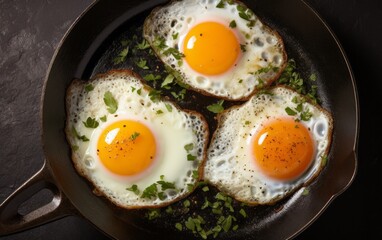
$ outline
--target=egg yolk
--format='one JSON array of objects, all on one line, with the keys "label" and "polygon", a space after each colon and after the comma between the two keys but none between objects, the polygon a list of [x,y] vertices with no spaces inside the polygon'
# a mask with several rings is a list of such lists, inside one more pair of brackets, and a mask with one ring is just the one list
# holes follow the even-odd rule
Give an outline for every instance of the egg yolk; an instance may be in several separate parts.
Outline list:
[{"label": "egg yolk", "polygon": [[311,163],[313,158],[314,147],[313,140],[310,133],[306,127],[300,123],[292,119],[276,119],[267,124],[254,136],[252,149],[255,163],[265,175],[278,180],[292,180],[304,173]]},{"label": "egg yolk", "polygon": [[183,48],[183,52],[185,56],[185,59],[190,67],[194,70],[205,75],[216,75],[224,73],[234,65],[240,53],[240,45],[236,36],[230,28],[219,23],[215,22],[203,22],[193,27],[188,33],[185,38]]},{"label": "egg yolk", "polygon": [[147,169],[153,163],[156,152],[156,144],[155,139],[151,131],[143,124],[136,121],[128,120],[121,120],[123,121],[116,122],[108,126],[102,133],[98,141],[97,148],[97,152],[100,159],[104,166],[112,172],[121,175],[130,176],[141,173]]}]

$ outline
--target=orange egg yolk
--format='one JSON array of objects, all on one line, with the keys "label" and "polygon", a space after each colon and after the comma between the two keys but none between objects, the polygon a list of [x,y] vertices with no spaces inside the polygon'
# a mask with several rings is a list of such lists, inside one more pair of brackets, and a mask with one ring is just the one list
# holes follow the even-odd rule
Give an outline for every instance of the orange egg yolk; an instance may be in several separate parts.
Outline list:
[{"label": "orange egg yolk", "polygon": [[206,75],[216,75],[224,73],[234,65],[240,53],[240,45],[236,36],[230,28],[219,23],[215,22],[203,22],[193,27],[188,33],[185,38],[183,48],[183,52],[185,55],[185,59],[190,67],[197,72]]},{"label": "orange egg yolk", "polygon": [[265,175],[278,180],[292,180],[304,173],[311,163],[313,158],[314,148],[313,140],[310,133],[306,127],[300,123],[292,119],[279,119],[271,121],[267,124],[254,136],[252,149],[254,158],[256,164]]},{"label": "orange egg yolk", "polygon": [[155,139],[150,129],[143,124],[136,121],[128,120],[121,120],[110,125],[105,129],[104,129],[98,141],[97,147],[97,151],[99,158],[105,167],[115,174],[129,176],[135,175],[143,172],[153,164],[156,152],[156,144]]}]

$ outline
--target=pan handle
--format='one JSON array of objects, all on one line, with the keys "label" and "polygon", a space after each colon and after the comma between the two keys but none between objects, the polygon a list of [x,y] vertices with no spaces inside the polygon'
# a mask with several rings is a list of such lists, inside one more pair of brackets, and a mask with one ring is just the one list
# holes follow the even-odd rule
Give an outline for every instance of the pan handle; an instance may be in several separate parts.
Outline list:
[{"label": "pan handle", "polygon": [[[29,229],[43,224],[66,216],[75,214],[76,210],[61,190],[57,187],[45,160],[43,167],[33,176],[9,196],[0,206],[0,235],[5,235]],[[48,189],[53,193],[53,197],[50,202],[26,214],[20,214],[20,205],[28,200],[43,189]]]}]

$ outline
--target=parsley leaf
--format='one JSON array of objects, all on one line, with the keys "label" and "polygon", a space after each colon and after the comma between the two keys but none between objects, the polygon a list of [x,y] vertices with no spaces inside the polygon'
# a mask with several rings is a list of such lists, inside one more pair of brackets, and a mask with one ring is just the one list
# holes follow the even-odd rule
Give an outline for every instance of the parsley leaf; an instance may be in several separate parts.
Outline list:
[{"label": "parsley leaf", "polygon": [[146,70],[150,68],[145,64],[147,64],[147,60],[140,58],[142,59],[139,59],[136,63],[136,65],[140,68]]},{"label": "parsley leaf", "polygon": [[118,55],[118,56],[113,59],[113,63],[115,64],[119,64],[125,61],[126,58],[129,52],[129,47],[127,47],[123,49]]},{"label": "parsley leaf", "polygon": [[187,157],[188,162],[189,161],[193,161],[196,160],[197,157],[191,154],[188,154]]},{"label": "parsley leaf", "polygon": [[161,85],[162,88],[164,88],[173,82],[175,77],[173,76],[175,75],[169,74],[168,74],[164,80]]},{"label": "parsley leaf", "polygon": [[104,102],[108,108],[107,107],[108,112],[112,114],[116,112],[118,108],[118,104],[117,102],[110,91],[107,91],[104,95],[104,99],[103,97]]},{"label": "parsley leaf", "polygon": [[97,128],[99,126],[99,122],[95,120],[97,119],[89,117],[88,117],[85,123],[83,120],[83,125],[84,123],[85,127],[90,128]]},{"label": "parsley leaf", "polygon": [[150,199],[151,198],[156,197],[158,192],[157,185],[156,183],[153,183],[144,190],[141,196],[142,198],[146,198]]},{"label": "parsley leaf", "polygon": [[92,91],[93,89],[94,91],[94,86],[91,84],[87,84],[85,87],[85,91],[88,92]]},{"label": "parsley leaf", "polygon": [[167,49],[162,53],[166,56],[170,55],[171,54],[176,60],[180,60],[183,57],[185,57],[185,55],[177,50],[178,49],[172,48],[171,47]]},{"label": "parsley leaf", "polygon": [[141,133],[135,132],[128,138],[132,141],[134,141],[140,134]]},{"label": "parsley leaf", "polygon": [[155,81],[161,79],[161,76],[160,75],[148,74],[149,75],[145,75],[143,78],[144,80],[149,81]]},{"label": "parsley leaf", "polygon": [[294,116],[298,113],[289,107],[286,107],[285,109],[286,113],[290,116]]},{"label": "parsley leaf", "polygon": [[216,8],[224,8],[225,7],[225,3],[224,0],[221,0],[216,6]]},{"label": "parsley leaf", "polygon": [[142,50],[146,49],[150,47],[149,43],[148,43],[144,38],[142,42],[137,44],[136,47],[141,50]]},{"label": "parsley leaf", "polygon": [[170,104],[166,103],[165,102],[165,106],[168,111],[168,112],[172,112],[172,106]]},{"label": "parsley leaf", "polygon": [[168,189],[176,189],[175,184],[174,182],[169,182],[162,180],[156,182],[161,186],[162,191],[164,191]]},{"label": "parsley leaf", "polygon": [[216,104],[212,104],[208,106],[207,105],[207,109],[211,112],[216,113],[220,113],[224,111],[224,107],[223,106],[224,100],[222,100],[218,101]]},{"label": "parsley leaf", "polygon": [[80,135],[74,127],[73,126],[72,131],[73,135],[78,139],[84,141],[82,142],[86,142],[90,140],[84,135]]},{"label": "parsley leaf", "polygon": [[106,122],[107,121],[107,117],[105,114],[102,118],[101,116],[100,119],[102,122]]},{"label": "parsley leaf", "polygon": [[160,100],[161,96],[161,91],[153,89],[149,92],[149,94],[150,100],[154,102],[156,102]]},{"label": "parsley leaf", "polygon": [[139,190],[137,185],[135,184],[133,185],[129,188],[126,188],[126,190],[131,191],[137,195],[141,194],[140,193],[140,190]]},{"label": "parsley leaf", "polygon": [[190,143],[186,145],[185,144],[184,149],[188,152],[189,152],[194,149],[194,144],[192,143]]},{"label": "parsley leaf", "polygon": [[185,96],[186,92],[186,89],[182,89],[181,91],[177,93],[175,92],[171,92],[172,96],[178,100],[183,100]]},{"label": "parsley leaf", "polygon": [[237,25],[235,20],[232,20],[229,25],[230,28],[236,28]]}]

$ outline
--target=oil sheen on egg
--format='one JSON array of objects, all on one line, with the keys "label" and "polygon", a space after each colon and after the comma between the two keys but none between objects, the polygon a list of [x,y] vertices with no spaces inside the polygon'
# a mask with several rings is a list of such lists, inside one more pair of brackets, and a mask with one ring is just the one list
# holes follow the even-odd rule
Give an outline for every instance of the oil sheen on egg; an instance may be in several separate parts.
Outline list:
[{"label": "oil sheen on egg", "polygon": [[265,93],[256,94],[245,104],[228,109],[219,115],[218,127],[214,134],[208,151],[204,174],[205,180],[217,187],[222,191],[240,201],[255,205],[260,204],[272,204],[295,191],[300,187],[312,181],[320,172],[325,164],[331,141],[333,128],[333,121],[330,113],[318,106],[310,103],[303,97],[291,89],[279,86],[272,88]]},{"label": "oil sheen on egg", "polygon": [[279,76],[285,66],[287,57],[281,37],[277,32],[264,25],[250,9],[238,1],[204,0],[184,0],[182,1],[171,1],[168,5],[154,9],[150,15],[145,19],[143,34],[163,62],[177,73],[179,79],[195,90],[204,94],[230,100],[246,100],[257,90],[269,85]]},{"label": "oil sheen on egg", "polygon": [[103,195],[117,205],[126,208],[154,207],[167,205],[186,196],[192,192],[201,175],[201,167],[205,159],[208,137],[208,127],[203,117],[197,113],[180,109],[175,103],[153,97],[151,88],[143,84],[138,76],[130,71],[112,71],[88,81],[74,80],[68,88],[66,100],[67,114],[66,134],[68,141],[72,148],[72,159],[77,171],[94,185],[97,193]]}]

